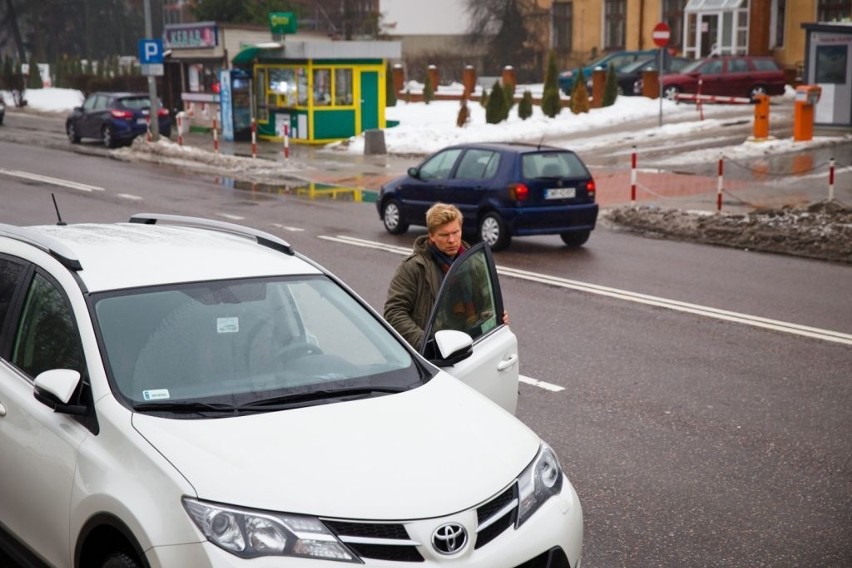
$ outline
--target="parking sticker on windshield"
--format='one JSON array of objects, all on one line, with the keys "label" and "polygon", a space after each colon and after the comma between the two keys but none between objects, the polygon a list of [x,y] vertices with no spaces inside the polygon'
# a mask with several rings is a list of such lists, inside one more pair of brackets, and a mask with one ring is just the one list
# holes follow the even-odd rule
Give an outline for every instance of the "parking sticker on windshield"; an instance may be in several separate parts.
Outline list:
[{"label": "parking sticker on windshield", "polygon": [[143,395],[143,399],[147,401],[168,399],[170,398],[170,394],[168,389],[153,389],[149,390],[144,390],[142,394]]},{"label": "parking sticker on windshield", "polygon": [[222,317],[217,319],[217,333],[234,333],[239,332],[239,319],[236,317]]}]

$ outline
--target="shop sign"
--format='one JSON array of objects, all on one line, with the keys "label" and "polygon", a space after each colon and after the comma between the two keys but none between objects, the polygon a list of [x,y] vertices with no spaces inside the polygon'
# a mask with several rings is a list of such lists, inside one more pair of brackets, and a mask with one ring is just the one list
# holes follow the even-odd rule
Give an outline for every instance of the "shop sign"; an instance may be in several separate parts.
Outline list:
[{"label": "shop sign", "polygon": [[212,22],[203,22],[203,23],[184,25],[168,25],[164,31],[164,49],[212,48],[218,46],[218,32],[217,25]]},{"label": "shop sign", "polygon": [[297,30],[297,20],[294,12],[273,12],[269,14],[269,21],[272,34],[294,34]]}]

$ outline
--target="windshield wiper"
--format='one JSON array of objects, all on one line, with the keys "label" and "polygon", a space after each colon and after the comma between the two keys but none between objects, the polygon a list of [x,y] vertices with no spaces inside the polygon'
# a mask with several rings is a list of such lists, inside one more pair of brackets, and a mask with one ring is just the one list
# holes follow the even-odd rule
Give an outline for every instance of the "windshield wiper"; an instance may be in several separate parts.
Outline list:
[{"label": "windshield wiper", "polygon": [[133,405],[134,411],[156,411],[179,412],[236,412],[240,409],[233,404],[217,403],[207,403],[196,401],[159,401],[155,402],[146,402]]},{"label": "windshield wiper", "polygon": [[238,406],[237,411],[247,410],[268,409],[281,407],[286,408],[306,403],[332,399],[344,399],[349,400],[368,397],[377,394],[397,393],[407,391],[411,386],[369,386],[365,387],[348,387],[332,389],[326,389],[271,397]]}]

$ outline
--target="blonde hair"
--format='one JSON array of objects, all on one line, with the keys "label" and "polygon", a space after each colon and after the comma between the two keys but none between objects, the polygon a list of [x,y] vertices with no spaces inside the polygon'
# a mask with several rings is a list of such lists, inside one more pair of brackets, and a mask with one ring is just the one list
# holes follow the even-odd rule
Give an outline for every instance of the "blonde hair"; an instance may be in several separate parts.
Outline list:
[{"label": "blonde hair", "polygon": [[458,220],[460,227],[463,222],[463,216],[461,212],[456,206],[443,203],[435,203],[426,213],[426,219],[428,234],[432,234],[445,224]]}]

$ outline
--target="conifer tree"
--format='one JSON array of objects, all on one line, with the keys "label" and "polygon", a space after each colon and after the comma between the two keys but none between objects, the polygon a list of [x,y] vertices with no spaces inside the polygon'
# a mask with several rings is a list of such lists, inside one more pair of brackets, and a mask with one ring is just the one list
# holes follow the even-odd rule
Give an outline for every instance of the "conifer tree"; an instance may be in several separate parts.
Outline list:
[{"label": "conifer tree", "polygon": [[574,114],[585,113],[589,112],[590,108],[589,95],[585,82],[583,74],[581,69],[577,69],[577,80],[575,80],[571,95],[570,105],[571,109]]},{"label": "conifer tree", "polygon": [[31,57],[29,64],[29,73],[26,85],[28,89],[39,89],[43,88],[43,83],[39,69],[35,59],[35,57]]},{"label": "conifer tree", "polygon": [[532,97],[532,93],[526,89],[518,105],[518,115],[522,120],[526,120],[528,118],[532,116],[533,108]]},{"label": "conifer tree", "polygon": [[617,75],[614,66],[610,64],[607,70],[606,79],[602,101],[602,107],[612,106],[615,102],[618,96],[618,92]]},{"label": "conifer tree", "polygon": [[431,75],[427,72],[424,83],[423,92],[423,99],[426,104],[428,104],[434,99],[435,87],[432,83]]},{"label": "conifer tree", "polygon": [[505,108],[504,92],[498,81],[495,81],[491,93],[488,98],[488,102],[486,108],[486,122],[489,124],[497,124],[501,122],[505,119]]},{"label": "conifer tree", "polygon": [[558,82],[558,71],[556,65],[556,59],[555,52],[551,50],[548,59],[548,63],[545,76],[541,106],[543,113],[550,118],[557,116],[561,111],[561,106]]}]

